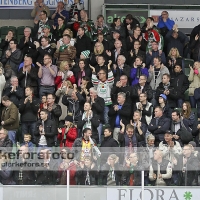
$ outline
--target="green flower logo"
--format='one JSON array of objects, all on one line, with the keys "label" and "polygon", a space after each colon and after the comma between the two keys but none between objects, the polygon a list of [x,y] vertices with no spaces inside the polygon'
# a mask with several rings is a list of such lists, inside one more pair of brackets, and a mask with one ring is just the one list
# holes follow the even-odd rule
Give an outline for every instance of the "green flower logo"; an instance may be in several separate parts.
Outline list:
[{"label": "green flower logo", "polygon": [[192,193],[190,192],[185,192],[184,195],[184,199],[187,200],[191,200],[192,198]]}]

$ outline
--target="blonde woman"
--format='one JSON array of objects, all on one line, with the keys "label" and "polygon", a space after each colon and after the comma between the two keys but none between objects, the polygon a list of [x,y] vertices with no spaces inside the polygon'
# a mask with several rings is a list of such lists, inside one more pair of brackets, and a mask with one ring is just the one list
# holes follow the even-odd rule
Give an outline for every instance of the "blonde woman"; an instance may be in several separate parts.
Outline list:
[{"label": "blonde woman", "polygon": [[195,89],[200,87],[200,62],[196,61],[193,66],[194,67],[190,66],[190,73],[188,79],[190,82],[189,91],[189,95],[190,103],[192,108],[196,108],[196,103],[197,105],[196,99],[194,97],[194,91]]},{"label": "blonde woman", "polygon": [[0,101],[1,103],[2,93],[6,82],[5,77],[3,73],[4,73],[3,67],[0,67]]},{"label": "blonde woman", "polygon": [[62,61],[60,64],[60,68],[55,79],[55,84],[58,90],[58,87],[59,89],[62,83],[62,81],[67,80],[69,80],[73,85],[75,82],[75,77],[73,73],[70,69],[70,63],[67,61]]},{"label": "blonde woman", "polygon": [[60,105],[62,110],[62,114],[59,119],[59,121],[61,121],[65,119],[67,112],[67,106],[63,105],[62,100],[63,96],[66,95],[70,97],[71,97],[72,91],[73,91],[73,87],[70,81],[64,80],[60,86],[57,90],[55,94],[59,99],[58,105]]},{"label": "blonde woman", "polygon": [[103,56],[105,60],[105,64],[107,64],[108,58],[106,53],[105,52],[103,44],[99,42],[96,42],[94,48],[94,53],[91,54],[90,60],[90,64],[93,66],[97,65],[97,60],[98,56]]},{"label": "blonde woman", "polygon": [[[171,48],[168,55],[167,59],[166,66],[169,70],[170,74],[174,72],[174,67],[177,63],[178,64],[182,66],[182,60],[183,60],[179,53],[178,49],[176,48]],[[182,67],[183,71],[184,71],[184,70]]]}]

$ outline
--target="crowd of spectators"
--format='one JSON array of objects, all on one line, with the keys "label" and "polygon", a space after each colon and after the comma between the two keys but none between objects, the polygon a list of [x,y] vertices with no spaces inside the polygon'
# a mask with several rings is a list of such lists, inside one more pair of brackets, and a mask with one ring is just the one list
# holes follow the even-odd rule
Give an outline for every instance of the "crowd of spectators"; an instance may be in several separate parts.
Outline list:
[{"label": "crowd of spectators", "polygon": [[[75,0],[71,6],[65,2],[58,2],[57,7],[51,16],[48,6],[44,5],[43,0],[38,0],[35,4],[31,15],[34,19],[34,28],[25,27],[23,36],[18,42],[11,29],[1,41],[0,46],[2,53],[0,68],[0,99],[1,103],[0,156],[0,183],[7,185],[56,185],[67,185],[67,170],[70,170],[70,185],[118,185],[141,186],[141,170],[145,171],[145,185],[172,186],[196,186],[200,184],[199,172],[200,160],[200,153],[197,148],[200,144],[200,54],[199,25],[194,28],[189,39],[170,18],[167,11],[163,11],[156,26],[152,17],[147,18],[143,27],[132,14],[128,14],[123,22],[118,18],[114,18],[110,27],[105,23],[103,15],[98,15],[95,23],[88,18],[88,14],[80,0]],[[184,63],[184,58],[190,58],[194,60],[194,65],[190,67],[189,77],[185,74]],[[15,159],[10,159],[10,152],[15,152],[19,156]],[[28,168],[24,163],[33,163],[38,165],[33,168]],[[55,151],[59,152],[59,158],[54,159],[52,155]],[[185,93],[189,89],[189,102],[185,100]],[[36,152],[34,159],[30,159],[27,155]],[[10,163],[23,163],[14,167]]]}]

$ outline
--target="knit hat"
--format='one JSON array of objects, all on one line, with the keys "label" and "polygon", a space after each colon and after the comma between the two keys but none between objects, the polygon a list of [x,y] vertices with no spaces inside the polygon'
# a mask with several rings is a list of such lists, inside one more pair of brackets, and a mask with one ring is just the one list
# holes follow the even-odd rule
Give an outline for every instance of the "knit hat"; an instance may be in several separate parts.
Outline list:
[{"label": "knit hat", "polygon": [[194,141],[190,141],[188,144],[192,145],[195,149],[196,146],[196,143]]},{"label": "knit hat", "polygon": [[167,96],[164,94],[160,94],[160,98],[161,97],[166,101],[167,100]]},{"label": "knit hat", "polygon": [[84,50],[86,51],[82,51],[81,54],[86,58],[88,58],[90,54],[90,50]]},{"label": "knit hat", "polygon": [[47,25],[44,25],[43,29],[48,28],[46,29],[51,29],[49,25],[45,24]]},{"label": "knit hat", "polygon": [[65,121],[69,121],[69,122],[73,123],[73,117],[69,115],[68,114],[65,118]]}]

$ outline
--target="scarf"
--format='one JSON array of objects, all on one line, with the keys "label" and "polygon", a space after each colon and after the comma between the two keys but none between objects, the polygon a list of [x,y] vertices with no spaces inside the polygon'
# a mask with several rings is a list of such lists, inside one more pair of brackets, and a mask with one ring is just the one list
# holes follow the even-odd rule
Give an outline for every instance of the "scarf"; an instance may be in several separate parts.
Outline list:
[{"label": "scarf", "polygon": [[177,122],[173,121],[172,126],[171,124],[171,128],[172,132],[176,134],[177,132],[181,127],[181,121],[180,120]]},{"label": "scarf", "polygon": [[84,71],[79,71],[78,74],[78,86],[81,86],[82,77],[85,76],[85,71],[83,70]]},{"label": "scarf", "polygon": [[[91,118],[92,117],[86,117],[86,112],[84,112],[82,116],[82,120],[85,120],[86,121],[83,127],[83,131],[85,128],[89,128],[92,129]],[[93,117],[93,114],[92,115]]]},{"label": "scarf", "polygon": [[63,52],[64,50],[68,48],[69,45],[63,44],[61,47],[60,45],[59,52]]},{"label": "scarf", "polygon": [[46,22],[44,22],[40,20],[39,23],[38,35],[38,39],[40,39],[40,36],[41,38],[44,34],[43,31],[44,25],[45,27],[47,20],[48,22],[48,18],[44,21]]},{"label": "scarf", "polygon": [[141,66],[137,66],[137,71],[136,75],[138,79],[139,79],[139,78],[142,74],[142,70]]}]

